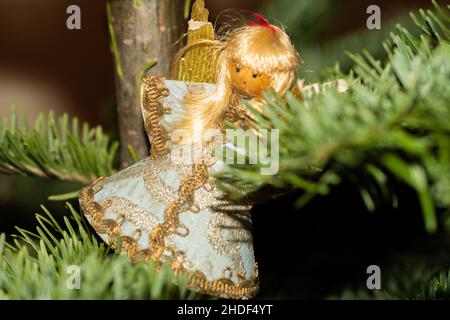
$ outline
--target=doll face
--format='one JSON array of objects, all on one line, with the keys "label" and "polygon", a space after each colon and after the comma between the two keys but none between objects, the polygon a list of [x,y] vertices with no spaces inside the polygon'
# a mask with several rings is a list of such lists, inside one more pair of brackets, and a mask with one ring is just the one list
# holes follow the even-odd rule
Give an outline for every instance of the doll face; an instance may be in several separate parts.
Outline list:
[{"label": "doll face", "polygon": [[264,90],[268,89],[271,84],[272,80],[270,76],[266,74],[262,74],[255,71],[247,67],[242,66],[235,62],[230,65],[231,70],[230,71],[231,79],[235,87],[241,92],[248,95],[253,96],[260,96]]}]

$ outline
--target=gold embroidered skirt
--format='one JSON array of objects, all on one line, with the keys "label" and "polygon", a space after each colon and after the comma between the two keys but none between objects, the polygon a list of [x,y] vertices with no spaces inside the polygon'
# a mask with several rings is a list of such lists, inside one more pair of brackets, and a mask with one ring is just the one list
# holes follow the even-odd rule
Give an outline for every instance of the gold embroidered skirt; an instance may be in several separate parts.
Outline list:
[{"label": "gold embroidered skirt", "polygon": [[[254,258],[251,227],[250,204],[240,201],[234,201],[216,187],[212,175],[225,166],[220,160],[191,164],[178,163],[169,153],[147,158],[108,178],[101,178],[83,190],[80,195],[81,208],[90,223],[103,240],[115,248],[119,238],[123,252],[127,253],[132,261],[146,259],[159,263],[169,263],[176,274],[183,272],[187,274],[190,289],[209,294],[227,298],[242,299],[250,298],[256,294],[258,287],[257,265]],[[160,124],[170,133],[170,123],[176,120],[183,108],[182,99],[191,85],[177,81],[167,81],[153,78],[146,85],[151,86],[157,86],[165,90],[163,95],[148,95],[146,103],[170,110],[170,114],[161,118]],[[151,140],[156,137],[151,135],[152,125],[148,130]],[[153,111],[147,108],[147,112]]]}]

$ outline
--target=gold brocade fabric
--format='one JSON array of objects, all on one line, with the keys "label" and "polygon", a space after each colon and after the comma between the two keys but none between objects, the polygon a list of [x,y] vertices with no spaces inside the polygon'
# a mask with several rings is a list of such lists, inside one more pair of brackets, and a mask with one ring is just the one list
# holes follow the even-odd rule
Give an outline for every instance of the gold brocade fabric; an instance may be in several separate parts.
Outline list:
[{"label": "gold brocade fabric", "polygon": [[[193,47],[185,53],[184,57],[182,58],[178,67],[178,74],[173,74],[172,78],[182,81],[188,82],[207,83],[216,83],[216,73],[219,55],[217,50],[208,44],[202,44]],[[213,24],[208,21],[209,13],[205,6],[205,1],[201,0],[198,0],[193,4],[191,18],[189,22],[189,29],[187,35],[187,44],[188,46],[200,40],[215,40],[215,34]]]}]

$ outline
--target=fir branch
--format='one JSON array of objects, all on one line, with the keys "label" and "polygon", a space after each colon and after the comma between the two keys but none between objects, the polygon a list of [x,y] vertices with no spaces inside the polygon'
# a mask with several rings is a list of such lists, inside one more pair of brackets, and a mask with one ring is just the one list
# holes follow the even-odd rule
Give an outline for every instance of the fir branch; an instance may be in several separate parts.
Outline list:
[{"label": "fir branch", "polygon": [[306,0],[300,1],[280,0],[270,2],[262,8],[262,13],[272,20],[281,21],[283,26],[285,26],[295,44],[301,49],[306,45],[313,43],[318,39],[323,31],[330,25],[333,20],[331,17],[335,15],[339,15],[343,9],[342,4],[331,0]]},{"label": "fir branch", "polygon": [[110,176],[114,171],[118,142],[110,142],[109,137],[103,133],[101,127],[91,128],[85,123],[80,129],[77,117],[70,120],[66,113],[57,120],[52,112],[46,119],[42,113],[37,119],[33,127],[29,127],[25,120],[20,128],[14,111],[11,120],[4,119],[0,124],[0,174],[15,174],[51,178],[87,184],[100,176]]},{"label": "fir branch", "polygon": [[450,179],[450,129],[448,125],[450,117],[450,97],[448,86],[450,79],[450,40],[445,16],[441,13],[435,14],[430,11],[421,11],[421,16],[414,19],[422,30],[421,36],[415,36],[400,26],[396,34],[385,45],[388,55],[388,61],[384,66],[367,52],[362,55],[350,55],[356,64],[350,74],[345,76],[336,71],[334,77],[346,79],[350,87],[349,92],[344,94],[331,87],[318,94],[300,101],[289,94],[284,100],[272,92],[265,93],[266,102],[261,113],[249,106],[250,111],[259,119],[263,128],[275,128],[280,130],[280,172],[275,176],[262,176],[259,171],[265,165],[232,165],[220,178],[222,187],[228,191],[241,196],[254,192],[264,185],[271,185],[281,188],[289,186],[304,190],[304,194],[299,200],[300,206],[316,195],[328,194],[333,186],[345,180],[351,182],[357,186],[369,209],[382,200],[397,201],[392,186],[397,180],[405,183],[416,191],[423,209],[425,225],[428,231],[437,230],[436,208],[450,209],[449,183]]},{"label": "fir branch", "polygon": [[307,81],[318,81],[327,75],[328,70],[339,64],[341,70],[348,71],[352,66],[352,60],[343,53],[347,51],[355,52],[364,49],[368,50],[374,56],[381,59],[386,57],[386,52],[378,45],[393,32],[398,22],[407,27],[414,26],[407,14],[383,20],[383,26],[381,30],[371,30],[365,29],[355,31],[333,40],[323,41],[323,34],[335,27],[336,17],[342,16],[345,8],[341,3],[329,0],[309,0],[293,2],[289,0],[279,0],[271,2],[263,8],[263,13],[269,17],[276,17],[285,26],[301,56],[303,63],[297,74]]},{"label": "fir branch", "polygon": [[[158,270],[154,264],[141,262],[132,265],[126,256],[114,253],[102,242],[97,239],[80,215],[69,205],[71,221],[68,217],[64,217],[64,225],[59,224],[45,207],[42,207],[44,214],[36,214],[38,225],[35,233],[18,228],[19,235],[14,238],[13,244],[6,243],[4,234],[0,234],[0,299],[186,299],[199,298],[199,295],[187,290],[186,277],[181,275],[178,279],[180,286],[174,285],[172,272],[169,267],[164,267]],[[71,273],[67,270],[71,266],[79,267],[81,279],[79,289],[71,289],[67,286]]]},{"label": "fir branch", "polygon": [[329,41],[325,43],[314,44],[299,46],[300,53],[304,63],[299,71],[299,76],[306,79],[308,82],[320,80],[327,77],[327,72],[333,71],[332,69],[337,63],[342,71],[348,72],[353,66],[353,60],[344,53],[347,52],[357,52],[363,49],[371,53],[371,55],[378,59],[385,59],[386,52],[380,44],[396,30],[396,26],[400,24],[408,28],[412,27],[414,24],[409,18],[407,14],[402,16],[384,21],[382,30],[365,30],[348,34],[336,40]]},{"label": "fir branch", "polygon": [[437,300],[435,299],[450,300],[450,268],[446,269],[448,270],[443,270],[439,272],[429,280],[427,284],[423,285],[420,297],[422,299]]}]

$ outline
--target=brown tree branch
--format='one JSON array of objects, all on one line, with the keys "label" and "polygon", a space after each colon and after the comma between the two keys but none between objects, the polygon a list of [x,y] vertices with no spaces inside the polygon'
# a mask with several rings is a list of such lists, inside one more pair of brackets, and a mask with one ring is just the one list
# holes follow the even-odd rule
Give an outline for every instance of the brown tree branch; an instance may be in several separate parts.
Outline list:
[{"label": "brown tree branch", "polygon": [[111,48],[114,54],[117,66],[116,79],[116,89],[121,147],[121,157],[122,167],[127,167],[133,162],[129,153],[128,146],[133,148],[139,160],[149,155],[149,149],[148,140],[144,128],[139,99],[139,89],[141,76],[148,73],[169,78],[171,61],[179,47],[175,44],[183,34],[185,24],[183,18],[184,0],[111,0],[108,7],[109,28],[111,36]]}]

